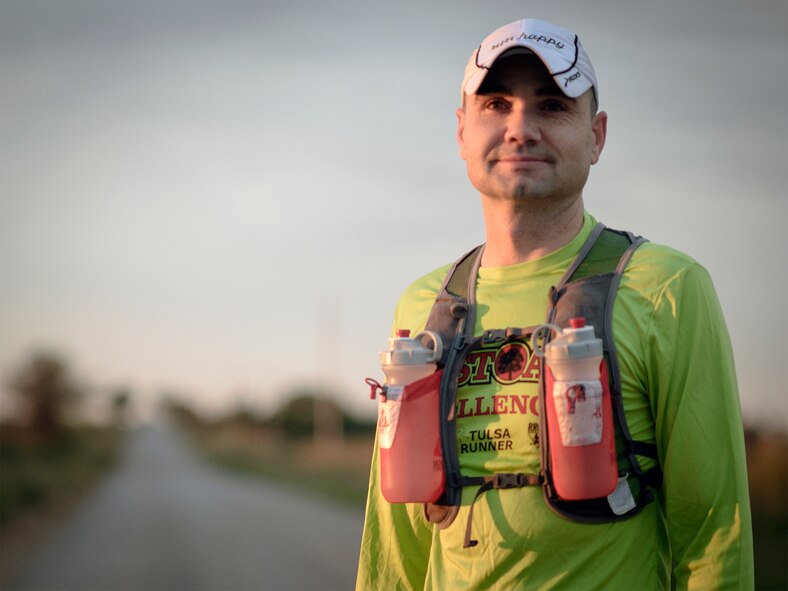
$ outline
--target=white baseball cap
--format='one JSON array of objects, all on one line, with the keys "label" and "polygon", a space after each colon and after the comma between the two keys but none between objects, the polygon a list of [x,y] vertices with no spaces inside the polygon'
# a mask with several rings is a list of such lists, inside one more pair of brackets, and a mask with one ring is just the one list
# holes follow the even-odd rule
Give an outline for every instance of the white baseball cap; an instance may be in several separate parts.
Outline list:
[{"label": "white baseball cap", "polygon": [[587,54],[575,33],[546,21],[535,19],[522,19],[501,27],[486,37],[480,46],[471,56],[466,66],[461,91],[466,94],[476,93],[496,59],[509,50],[520,48],[539,57],[559,87],[566,96],[576,98],[593,87],[598,103],[599,95],[595,72]]}]

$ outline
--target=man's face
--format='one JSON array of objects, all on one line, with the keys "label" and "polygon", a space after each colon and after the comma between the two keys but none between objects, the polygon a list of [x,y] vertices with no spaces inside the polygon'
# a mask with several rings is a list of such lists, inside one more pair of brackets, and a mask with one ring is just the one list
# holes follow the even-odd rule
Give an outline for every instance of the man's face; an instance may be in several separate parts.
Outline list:
[{"label": "man's face", "polygon": [[591,90],[576,99],[565,97],[537,57],[532,55],[516,55],[497,60],[476,95],[467,95],[464,107],[457,110],[460,155],[466,162],[469,179],[482,195],[493,199],[530,200],[548,199],[562,201],[579,198],[588,176],[590,166],[598,161],[605,139],[607,117],[605,113],[592,114]]}]

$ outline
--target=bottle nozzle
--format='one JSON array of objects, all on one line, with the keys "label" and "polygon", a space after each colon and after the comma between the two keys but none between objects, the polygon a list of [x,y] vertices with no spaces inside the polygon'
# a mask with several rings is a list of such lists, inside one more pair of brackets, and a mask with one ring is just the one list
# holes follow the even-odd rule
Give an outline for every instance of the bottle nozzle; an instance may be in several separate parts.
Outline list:
[{"label": "bottle nozzle", "polygon": [[575,329],[581,328],[585,327],[585,318],[583,317],[574,317],[576,318],[571,318],[569,321],[570,328]]},{"label": "bottle nozzle", "polygon": [[408,329],[397,329],[395,332],[397,338],[408,338],[410,335],[410,330]]}]

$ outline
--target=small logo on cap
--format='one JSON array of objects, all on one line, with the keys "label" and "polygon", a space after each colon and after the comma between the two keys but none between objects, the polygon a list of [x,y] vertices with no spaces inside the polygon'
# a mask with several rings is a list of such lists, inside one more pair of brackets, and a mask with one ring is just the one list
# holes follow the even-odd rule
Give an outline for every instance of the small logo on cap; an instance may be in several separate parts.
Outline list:
[{"label": "small logo on cap", "polygon": [[582,76],[581,72],[577,71],[576,73],[568,77],[564,78],[565,82],[564,86],[567,87],[568,85],[576,80]]}]

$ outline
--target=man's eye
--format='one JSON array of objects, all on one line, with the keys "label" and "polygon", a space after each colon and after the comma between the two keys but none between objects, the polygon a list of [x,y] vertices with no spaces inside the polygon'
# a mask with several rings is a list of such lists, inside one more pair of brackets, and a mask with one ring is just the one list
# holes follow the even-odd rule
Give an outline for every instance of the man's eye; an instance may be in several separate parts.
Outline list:
[{"label": "man's eye", "polygon": [[502,99],[497,98],[489,100],[486,104],[486,108],[493,111],[498,111],[506,109],[508,107],[508,103]]}]

